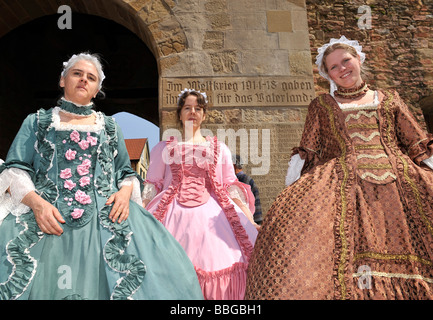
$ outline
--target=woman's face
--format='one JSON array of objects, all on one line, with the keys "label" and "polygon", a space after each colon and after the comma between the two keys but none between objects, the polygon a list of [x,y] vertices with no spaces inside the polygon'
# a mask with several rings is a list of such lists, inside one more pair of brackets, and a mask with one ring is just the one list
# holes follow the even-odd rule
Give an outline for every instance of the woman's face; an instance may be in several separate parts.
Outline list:
[{"label": "woman's face", "polygon": [[194,130],[200,128],[201,124],[205,119],[204,109],[198,105],[197,101],[197,97],[193,95],[189,95],[185,100],[185,103],[180,112],[180,119],[182,123],[184,128],[187,126],[187,121],[191,121]]},{"label": "woman's face", "polygon": [[340,87],[345,88],[350,88],[358,86],[362,83],[361,72],[361,63],[359,57],[355,57],[345,50],[343,49],[337,49],[328,55],[325,62],[328,70],[328,74],[331,79]]},{"label": "woman's face", "polygon": [[85,105],[90,103],[92,98],[96,97],[99,90],[99,82],[98,73],[96,68],[91,62],[84,60],[80,60],[70,69],[65,77],[61,77],[60,81],[60,85],[64,90],[64,95],[65,99],[75,103]]}]

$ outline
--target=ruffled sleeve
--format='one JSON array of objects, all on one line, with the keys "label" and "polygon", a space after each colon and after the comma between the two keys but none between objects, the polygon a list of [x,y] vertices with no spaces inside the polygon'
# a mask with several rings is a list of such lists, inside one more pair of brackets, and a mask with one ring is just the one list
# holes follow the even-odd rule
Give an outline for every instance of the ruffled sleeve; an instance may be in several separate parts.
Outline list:
[{"label": "ruffled sleeve", "polygon": [[[292,151],[292,157],[297,154],[299,154],[300,159],[304,161],[302,172],[306,172],[313,167],[319,162],[322,148],[322,144],[320,130],[320,123],[319,112],[320,104],[317,98],[310,103],[305,123],[304,128],[299,147],[294,148]],[[298,164],[301,163],[295,158],[294,162]]]},{"label": "ruffled sleeve", "polygon": [[425,164],[431,169],[433,170],[433,156],[432,156],[429,158],[421,161]]},{"label": "ruffled sleeve", "polygon": [[[5,163],[7,167],[11,167],[11,166],[26,170],[32,175],[33,175],[35,171],[33,167],[34,159],[35,161],[37,135],[36,135],[38,130],[37,125],[37,114],[31,114],[26,117],[21,126],[9,150]],[[37,147],[41,149],[40,152],[45,150],[40,146]],[[46,119],[40,120],[42,121]]]},{"label": "ruffled sleeve", "polygon": [[253,213],[255,212],[255,198],[250,186],[239,181],[235,181],[235,182],[231,184],[228,188],[229,195],[231,199],[239,199],[244,205],[248,207],[252,214]]},{"label": "ruffled sleeve", "polygon": [[151,200],[159,193],[157,187],[152,183],[147,181],[147,179],[144,183],[144,187],[141,196],[142,200]]},{"label": "ruffled sleeve", "polygon": [[118,185],[125,177],[133,176],[138,177],[138,175],[132,168],[130,164],[130,160],[122,132],[118,124],[115,122],[117,137],[117,148],[114,160],[116,176]]},{"label": "ruffled sleeve", "polygon": [[130,177],[127,177],[121,182],[119,186],[120,188],[125,185],[128,186],[132,185],[133,187],[132,193],[131,196],[131,200],[135,202],[140,205],[142,205],[141,193],[139,192],[141,191],[140,182],[137,177],[133,176],[128,176]]},{"label": "ruffled sleeve", "polygon": [[144,187],[141,195],[143,200],[152,200],[156,195],[162,191],[164,182],[165,175],[166,165],[164,158],[164,151],[166,151],[166,141],[161,141],[151,150],[150,155],[150,159],[149,166],[146,178],[144,182]]},{"label": "ruffled sleeve", "polygon": [[110,139],[110,144],[113,144],[116,148],[114,152],[114,175],[117,186],[119,189],[123,186],[132,184],[133,188],[131,196],[131,200],[141,205],[141,197],[142,181],[140,176],[132,169],[129,156],[124,139],[123,134],[119,125],[110,117],[106,117],[106,124],[107,132],[111,135],[110,133],[115,132],[116,139]]},{"label": "ruffled sleeve", "polygon": [[300,178],[302,170],[304,166],[305,162],[305,160],[301,159],[300,155],[298,154],[294,154],[291,158],[288,164],[287,174],[285,180],[285,185],[288,186],[292,184]]},{"label": "ruffled sleeve", "polygon": [[238,180],[235,174],[231,153],[228,147],[223,143],[218,141],[216,148],[220,148],[219,153],[220,155],[219,164],[216,168],[216,175],[222,185],[229,186],[236,182]]},{"label": "ruffled sleeve", "polygon": [[255,210],[255,204],[254,206],[255,199],[250,186],[242,183],[237,179],[233,166],[233,162],[230,150],[225,144],[221,142],[217,142],[217,147],[221,149],[219,153],[220,155],[219,164],[216,168],[216,176],[221,179],[220,183],[223,185],[232,199],[239,199],[243,204],[247,206],[253,214]]},{"label": "ruffled sleeve", "polygon": [[433,135],[424,131],[419,124],[407,106],[402,100],[397,92],[393,92],[396,109],[395,120],[395,124],[396,134],[402,148],[416,164],[421,165],[422,161],[432,157],[433,153]]},{"label": "ruffled sleeve", "polygon": [[35,187],[31,179],[29,174],[24,170],[13,168],[4,169],[0,175],[0,194],[4,195],[6,193],[10,193],[10,200],[14,208],[18,208],[17,212],[26,212],[31,209],[21,203],[22,199],[31,191],[35,191]]},{"label": "ruffled sleeve", "polygon": [[17,215],[30,211],[30,208],[21,203],[22,199],[31,191],[35,191],[35,187],[32,178],[36,172],[32,166],[36,152],[36,113],[26,117],[17,134],[10,148],[5,162],[1,159],[0,172],[0,223],[10,213]]}]

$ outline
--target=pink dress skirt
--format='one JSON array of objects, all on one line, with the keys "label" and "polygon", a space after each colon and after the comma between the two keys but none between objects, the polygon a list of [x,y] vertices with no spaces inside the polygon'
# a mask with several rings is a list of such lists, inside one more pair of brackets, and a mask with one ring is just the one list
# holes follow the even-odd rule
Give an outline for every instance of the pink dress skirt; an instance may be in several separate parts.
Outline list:
[{"label": "pink dress skirt", "polygon": [[[257,230],[237,205],[230,198],[227,189],[231,184],[242,186],[237,180],[233,168],[230,151],[226,146],[215,139],[207,138],[207,143],[199,145],[178,144],[174,139],[167,142],[161,142],[151,151],[151,161],[146,182],[153,184],[159,192],[146,207],[170,232],[178,241],[184,249],[194,265],[205,299],[212,300],[236,300],[244,298],[246,283],[246,276],[249,260],[257,234]],[[251,198],[251,194],[245,188],[244,193]]]}]

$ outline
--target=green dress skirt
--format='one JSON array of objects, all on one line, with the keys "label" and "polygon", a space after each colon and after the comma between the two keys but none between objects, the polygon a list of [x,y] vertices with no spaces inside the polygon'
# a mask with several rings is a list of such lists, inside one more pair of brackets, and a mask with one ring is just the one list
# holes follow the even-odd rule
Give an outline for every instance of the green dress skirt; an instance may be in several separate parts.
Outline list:
[{"label": "green dress skirt", "polygon": [[160,222],[136,202],[130,201],[130,214],[123,223],[113,222],[108,218],[111,208],[106,202],[110,195],[119,190],[120,181],[135,174],[130,167],[128,154],[119,128],[110,117],[97,113],[98,125],[89,127],[61,128],[55,122],[59,111],[55,109],[43,110],[26,118],[10,149],[5,163],[0,166],[0,182],[6,169],[17,168],[28,172],[38,193],[48,201],[56,206],[66,222],[62,224],[63,234],[59,236],[41,233],[31,210],[21,215],[8,214],[0,225],[0,300],[19,299],[161,299],[167,300],[182,299],[203,299],[194,268],[183,249]]}]

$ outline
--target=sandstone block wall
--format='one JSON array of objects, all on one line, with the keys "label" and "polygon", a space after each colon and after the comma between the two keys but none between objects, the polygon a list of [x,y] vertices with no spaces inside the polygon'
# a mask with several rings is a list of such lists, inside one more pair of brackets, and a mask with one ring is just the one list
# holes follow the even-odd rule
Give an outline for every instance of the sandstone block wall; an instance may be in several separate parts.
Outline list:
[{"label": "sandstone block wall", "polygon": [[[357,39],[363,46],[363,50],[366,54],[367,79],[373,88],[396,89],[416,115],[421,124],[425,126],[424,119],[420,105],[420,101],[433,94],[433,1],[429,0],[410,1],[394,0],[378,1],[374,0],[360,1],[353,0],[349,1],[321,1],[307,0],[308,21],[313,65],[315,74],[316,92],[323,92],[328,90],[328,85],[318,74],[314,63],[317,52],[317,48],[328,42],[330,38],[339,38],[342,34],[348,38]],[[367,22],[362,18],[367,11],[362,9],[362,6],[371,11],[371,28],[359,28]]]},{"label": "sandstone block wall", "polygon": [[275,198],[284,187],[284,180],[292,148],[298,144],[301,136],[306,114],[306,107],[315,96],[305,1],[269,0],[261,1],[239,0],[178,0],[172,10],[186,37],[186,49],[181,52],[174,52],[161,57],[160,102],[162,131],[168,133],[171,128],[179,129],[176,125],[175,108],[179,91],[185,88],[194,88],[206,92],[209,98],[210,108],[205,127],[209,134],[216,135],[227,144],[233,153],[240,153],[246,172],[251,175],[258,185],[264,214],[268,210]]}]

